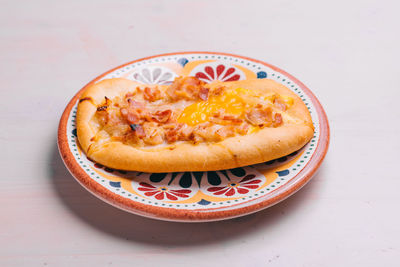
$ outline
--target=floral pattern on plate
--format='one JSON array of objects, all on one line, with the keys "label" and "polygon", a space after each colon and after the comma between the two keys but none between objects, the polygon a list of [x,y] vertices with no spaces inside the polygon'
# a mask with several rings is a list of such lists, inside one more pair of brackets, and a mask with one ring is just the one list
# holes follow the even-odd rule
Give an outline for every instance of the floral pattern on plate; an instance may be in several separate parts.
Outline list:
[{"label": "floral pattern on plate", "polygon": [[245,74],[238,68],[232,65],[219,62],[208,62],[210,63],[205,63],[198,66],[192,70],[191,75],[196,77],[208,83],[214,81],[221,81],[225,82],[242,80],[245,79]]},{"label": "floral pattern on plate", "polygon": [[231,181],[233,182],[229,182],[224,186],[219,186],[211,187],[207,188],[207,191],[212,193],[215,195],[223,195],[229,197],[236,195],[241,195],[249,193],[250,190],[254,190],[260,187],[262,180],[258,178],[256,178],[256,175],[248,175],[244,177],[244,178],[237,182]]},{"label": "floral pattern on plate", "polygon": [[164,85],[172,83],[172,82],[177,75],[172,71],[169,69],[165,67],[159,66],[147,66],[135,71],[132,75],[133,80],[146,84],[157,84]]}]

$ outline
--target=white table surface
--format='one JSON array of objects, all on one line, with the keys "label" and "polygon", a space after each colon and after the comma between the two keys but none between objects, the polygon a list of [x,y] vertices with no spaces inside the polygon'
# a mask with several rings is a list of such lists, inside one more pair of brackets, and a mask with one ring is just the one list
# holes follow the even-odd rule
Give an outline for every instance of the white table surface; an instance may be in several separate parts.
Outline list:
[{"label": "white table surface", "polygon": [[[399,169],[400,141],[400,123],[399,4],[395,1],[211,1],[1,1],[0,16],[0,74],[1,80],[0,153],[0,266],[291,266],[400,266],[400,180]],[[309,184],[289,199],[271,208],[246,217],[221,222],[188,224],[157,221],[126,213],[104,203],[91,195],[76,182],[63,165],[56,148],[56,134],[59,118],[69,99],[92,78],[111,68],[135,59],[160,53],[191,50],[230,52],[260,59],[280,67],[302,80],[317,96],[325,108],[331,124],[331,145],[321,169]]]}]

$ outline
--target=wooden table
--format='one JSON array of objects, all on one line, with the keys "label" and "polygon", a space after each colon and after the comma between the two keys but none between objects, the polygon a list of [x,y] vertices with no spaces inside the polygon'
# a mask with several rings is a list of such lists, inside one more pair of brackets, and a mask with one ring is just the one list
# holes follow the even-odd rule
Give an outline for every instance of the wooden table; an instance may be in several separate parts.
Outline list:
[{"label": "wooden table", "polygon": [[[208,1],[2,1],[0,12],[0,71],[2,86],[0,90],[1,111],[0,156],[1,175],[0,184],[0,266],[300,266],[400,266],[399,165],[400,138],[399,113],[400,92],[398,14],[398,1],[246,1]],[[161,53],[192,50],[219,51],[239,54],[259,59],[281,67],[304,82],[320,99],[330,119],[332,136],[330,150],[320,170],[311,182],[291,198],[271,208],[246,217],[214,223],[188,224],[150,220],[121,211],[102,202],[83,189],[66,170],[57,152],[56,135],[58,121],[65,106],[75,92],[97,75],[113,67],[134,59]]]}]

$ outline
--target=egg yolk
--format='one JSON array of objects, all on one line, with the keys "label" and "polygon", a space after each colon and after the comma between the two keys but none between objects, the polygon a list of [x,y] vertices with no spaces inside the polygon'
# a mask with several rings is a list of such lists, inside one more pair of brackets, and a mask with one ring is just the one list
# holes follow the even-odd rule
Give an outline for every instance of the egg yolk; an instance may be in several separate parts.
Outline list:
[{"label": "egg yolk", "polygon": [[185,108],[182,113],[178,119],[178,122],[187,124],[193,126],[207,121],[215,114],[220,110],[227,114],[235,115],[239,117],[243,116],[246,109],[246,103],[242,97],[243,94],[254,95],[255,93],[249,90],[241,88],[237,88],[229,91],[224,92],[222,95],[210,97],[207,101],[201,101],[190,105]]},{"label": "egg yolk", "polygon": [[283,100],[288,107],[293,104],[293,100],[291,97],[287,96],[278,95],[274,93],[266,96],[259,93],[259,92],[242,88],[238,88],[226,91],[222,94],[217,96],[212,96],[206,101],[202,101],[194,103],[186,107],[178,118],[178,123],[185,123],[192,126],[209,121],[209,118],[221,111],[225,114],[233,115],[236,117],[244,119],[244,113],[255,105],[253,101],[245,101],[252,98],[261,99],[270,103],[273,104],[276,98],[278,97]]}]

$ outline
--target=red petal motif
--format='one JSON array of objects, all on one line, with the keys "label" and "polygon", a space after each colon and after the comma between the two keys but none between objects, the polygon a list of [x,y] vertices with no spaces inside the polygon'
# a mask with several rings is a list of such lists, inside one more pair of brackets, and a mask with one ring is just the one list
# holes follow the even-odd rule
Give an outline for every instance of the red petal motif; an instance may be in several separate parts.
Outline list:
[{"label": "red petal motif", "polygon": [[140,182],[139,185],[146,187],[152,188],[156,188],[155,187],[149,184],[144,182]]},{"label": "red petal motif", "polygon": [[212,68],[208,66],[206,67],[205,68],[205,72],[212,78],[210,79],[214,79],[214,72],[213,68]]},{"label": "red petal motif", "polygon": [[212,192],[218,191],[223,189],[226,187],[210,187],[212,188],[208,188],[207,191]]},{"label": "red petal motif", "polygon": [[168,193],[166,193],[167,198],[171,200],[177,200],[178,198]]},{"label": "red petal motif", "polygon": [[219,195],[223,194],[231,188],[227,188],[221,191],[215,192],[214,195]]},{"label": "red petal motif", "polygon": [[243,194],[245,194],[249,192],[249,190],[246,190],[248,189],[238,187],[237,189],[238,193]]},{"label": "red petal motif", "polygon": [[229,68],[226,72],[223,78],[222,77],[222,81],[224,79],[234,72],[236,70],[233,68]]},{"label": "red petal motif", "polygon": [[235,190],[232,188],[230,188],[228,192],[227,191],[225,195],[227,196],[231,196],[235,194]]},{"label": "red petal motif", "polygon": [[160,200],[164,199],[164,192],[161,192],[155,195],[156,200],[157,199]]},{"label": "red petal motif", "polygon": [[150,192],[146,192],[145,195],[148,196],[152,196],[158,192],[159,191],[152,191]]},{"label": "red petal motif", "polygon": [[210,80],[208,76],[207,76],[203,73],[201,72],[197,72],[199,73],[196,73],[195,77],[201,79],[203,79]]},{"label": "red petal motif", "polygon": [[249,188],[250,189],[254,189],[258,188],[258,185],[242,185],[241,187]]},{"label": "red petal motif", "polygon": [[139,187],[138,190],[143,191],[152,191],[156,192],[159,191],[151,188],[147,188]]},{"label": "red petal motif", "polygon": [[250,180],[256,177],[255,175],[251,174],[246,176],[238,183],[242,183]]},{"label": "red petal motif", "polygon": [[186,194],[191,193],[191,190],[183,189],[179,190],[171,190],[171,192],[181,193]]},{"label": "red petal motif", "polygon": [[169,192],[172,194],[178,197],[180,197],[185,198],[189,196],[186,194],[182,194],[173,192]]},{"label": "red petal motif", "polygon": [[216,69],[217,74],[217,78],[220,76],[225,69],[225,66],[223,65],[218,65]]},{"label": "red petal motif", "polygon": [[245,183],[241,183],[241,185],[256,184],[260,183],[262,181],[260,180],[253,180]]}]

